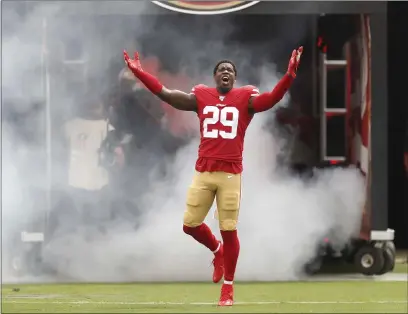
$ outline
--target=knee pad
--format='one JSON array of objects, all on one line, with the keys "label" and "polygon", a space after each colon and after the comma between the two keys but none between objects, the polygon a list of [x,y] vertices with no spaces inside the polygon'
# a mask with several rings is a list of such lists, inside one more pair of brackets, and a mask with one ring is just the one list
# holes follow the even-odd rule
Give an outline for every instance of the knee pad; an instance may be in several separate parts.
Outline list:
[{"label": "knee pad", "polygon": [[197,227],[198,226],[202,223],[200,222],[198,222],[197,219],[195,219],[194,215],[188,210],[187,209],[184,213],[183,222],[183,229],[187,234],[184,227],[191,228]]},{"label": "knee pad", "polygon": [[220,220],[219,223],[220,230],[225,231],[233,231],[237,229],[237,222],[239,221],[232,219],[223,219],[225,220]]}]

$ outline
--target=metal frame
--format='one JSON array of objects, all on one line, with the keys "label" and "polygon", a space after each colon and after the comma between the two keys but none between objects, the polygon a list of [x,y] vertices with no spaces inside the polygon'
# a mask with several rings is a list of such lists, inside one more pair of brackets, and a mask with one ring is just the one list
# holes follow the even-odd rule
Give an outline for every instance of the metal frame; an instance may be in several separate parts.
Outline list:
[{"label": "metal frame", "polygon": [[[388,204],[387,179],[388,175],[387,170],[387,111],[387,93],[386,84],[384,84],[384,77],[386,73],[386,34],[383,25],[386,25],[386,13],[370,14],[371,58],[371,78],[372,82],[371,91],[371,107],[372,113],[371,118],[370,141],[369,149],[374,157],[371,162],[370,171],[373,178],[370,182],[370,192],[368,196],[370,199],[370,227],[369,240],[374,241],[390,241],[394,240],[394,230],[388,228]],[[327,71],[334,70],[345,67],[348,72],[348,67],[347,57],[343,60],[327,60],[326,54],[321,52],[319,58],[320,90],[320,159],[331,161],[344,161],[348,158],[345,156],[328,156],[327,151],[327,114],[330,113],[338,115],[349,115],[350,108],[347,93],[349,86],[347,81],[348,77],[346,72],[345,99],[345,106],[342,108],[327,108]],[[346,154],[348,153],[349,145],[349,138],[346,124]],[[349,53],[347,45],[344,52],[346,57]],[[371,138],[376,139],[371,142]]]},{"label": "metal frame", "polygon": [[376,13],[370,15],[371,43],[371,55],[372,103],[371,134],[372,140],[371,145],[372,157],[372,174],[371,199],[372,207],[371,222],[372,230],[387,230],[388,226],[388,125],[387,72],[387,30],[385,26],[387,23],[387,17],[386,13]]},{"label": "metal frame", "polygon": [[[327,72],[332,70],[345,69],[347,66],[347,60],[327,60],[326,54],[320,51],[319,60],[320,84],[320,153],[320,160],[329,161],[340,162],[346,160],[346,156],[329,156],[327,152],[327,114],[343,115],[347,115],[347,98],[345,98],[345,102],[344,107],[334,108],[327,108]],[[346,141],[348,140],[346,135]],[[345,74],[346,79],[347,81],[347,77]],[[345,94],[347,91],[345,89]],[[346,85],[347,88],[347,82]]]}]

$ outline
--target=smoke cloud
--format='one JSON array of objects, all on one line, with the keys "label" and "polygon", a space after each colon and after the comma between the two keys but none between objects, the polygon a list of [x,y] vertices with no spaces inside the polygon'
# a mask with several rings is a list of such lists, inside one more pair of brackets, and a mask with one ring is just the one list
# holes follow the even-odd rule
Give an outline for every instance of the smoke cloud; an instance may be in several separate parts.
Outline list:
[{"label": "smoke cloud", "polygon": [[[96,82],[98,93],[103,94],[112,82],[106,77],[112,66],[122,67],[122,51],[140,49],[143,57],[158,57],[160,76],[168,87],[187,91],[197,83],[212,84],[212,69],[217,60],[227,58],[237,62],[239,85],[256,84],[263,91],[272,89],[281,75],[270,61],[269,53],[250,48],[230,39],[238,29],[232,17],[188,17],[181,15],[171,20],[161,16],[159,20],[153,16],[108,16],[104,22],[81,23],[59,18],[65,8],[57,2],[37,5],[22,15],[18,6],[8,2],[3,5],[3,15],[10,18],[3,23],[8,31],[3,36],[3,60],[2,64],[4,120],[2,148],[2,231],[4,239],[2,277],[3,281],[62,281],[66,280],[83,281],[207,281],[211,276],[211,253],[182,232],[182,220],[187,188],[192,179],[198,144],[197,137],[178,150],[176,156],[165,163],[165,173],[153,165],[148,176],[137,178],[140,184],[149,181],[151,188],[135,201],[143,213],[139,221],[116,220],[107,225],[105,232],[79,228],[68,234],[57,233],[45,242],[42,252],[43,261],[59,274],[51,277],[15,277],[7,261],[16,252],[11,249],[28,223],[42,221],[45,214],[45,140],[24,140],[21,133],[36,133],[36,138],[44,138],[44,107],[33,108],[32,101],[43,100],[41,52],[44,48],[43,21],[46,16],[48,25],[47,50],[50,63],[56,64],[62,42],[72,42],[71,49],[80,50],[77,39],[84,44],[83,50],[93,51],[87,70],[89,78]],[[283,280],[300,278],[302,267],[313,255],[320,240],[335,229],[333,238],[340,246],[359,231],[361,212],[364,195],[363,181],[355,169],[341,169],[316,171],[314,178],[308,181],[291,175],[279,161],[277,155],[288,154],[284,149],[287,139],[276,136],[273,110],[269,113],[257,114],[247,132],[244,155],[243,191],[239,227],[241,253],[237,273],[237,280]],[[57,129],[64,117],[74,115],[78,105],[89,96],[74,88],[67,93],[60,92],[55,83],[52,102],[54,128]],[[53,172],[60,191],[66,189],[61,178],[68,171],[61,158],[64,152],[59,133],[53,129]],[[180,121],[195,131],[198,127],[198,121],[194,114],[179,113]],[[291,33],[289,46],[286,50],[288,59],[294,43],[300,43],[304,35]],[[219,238],[218,223],[212,217],[213,208],[206,220]],[[64,80],[64,73],[59,67],[52,73],[53,81]],[[26,118],[18,121],[7,115],[8,110]],[[283,36],[273,39],[284,47],[288,45]],[[288,94],[278,106],[286,106],[290,100]],[[139,4],[138,14],[146,13],[148,9]],[[18,100],[11,104],[4,101],[6,96]],[[41,231],[41,222],[29,231]],[[260,66],[252,67],[253,61]],[[143,156],[143,148],[138,152]]]}]

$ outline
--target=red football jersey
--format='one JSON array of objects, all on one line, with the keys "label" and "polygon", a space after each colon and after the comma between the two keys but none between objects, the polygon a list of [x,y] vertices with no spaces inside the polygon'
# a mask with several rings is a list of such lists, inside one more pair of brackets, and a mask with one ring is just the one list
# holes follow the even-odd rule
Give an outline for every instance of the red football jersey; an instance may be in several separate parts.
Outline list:
[{"label": "red football jersey", "polygon": [[248,112],[248,104],[250,97],[259,96],[259,90],[253,86],[246,86],[238,88],[234,88],[226,94],[220,94],[216,88],[211,88],[204,85],[197,85],[192,89],[192,93],[196,96],[197,102],[197,113],[200,123],[200,127],[201,139],[199,148],[198,159],[196,163],[196,170],[200,172],[205,172],[224,171],[230,173],[242,173],[242,155],[246,130],[252,119],[253,115]]}]

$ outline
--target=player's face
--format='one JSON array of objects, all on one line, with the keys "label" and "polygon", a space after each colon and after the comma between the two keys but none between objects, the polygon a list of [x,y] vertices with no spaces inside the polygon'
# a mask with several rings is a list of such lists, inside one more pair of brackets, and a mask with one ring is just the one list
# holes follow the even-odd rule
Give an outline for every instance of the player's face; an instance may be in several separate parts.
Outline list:
[{"label": "player's face", "polygon": [[218,67],[214,76],[215,81],[217,89],[225,93],[232,89],[236,79],[235,72],[233,66],[229,63],[223,63],[218,66]]}]

